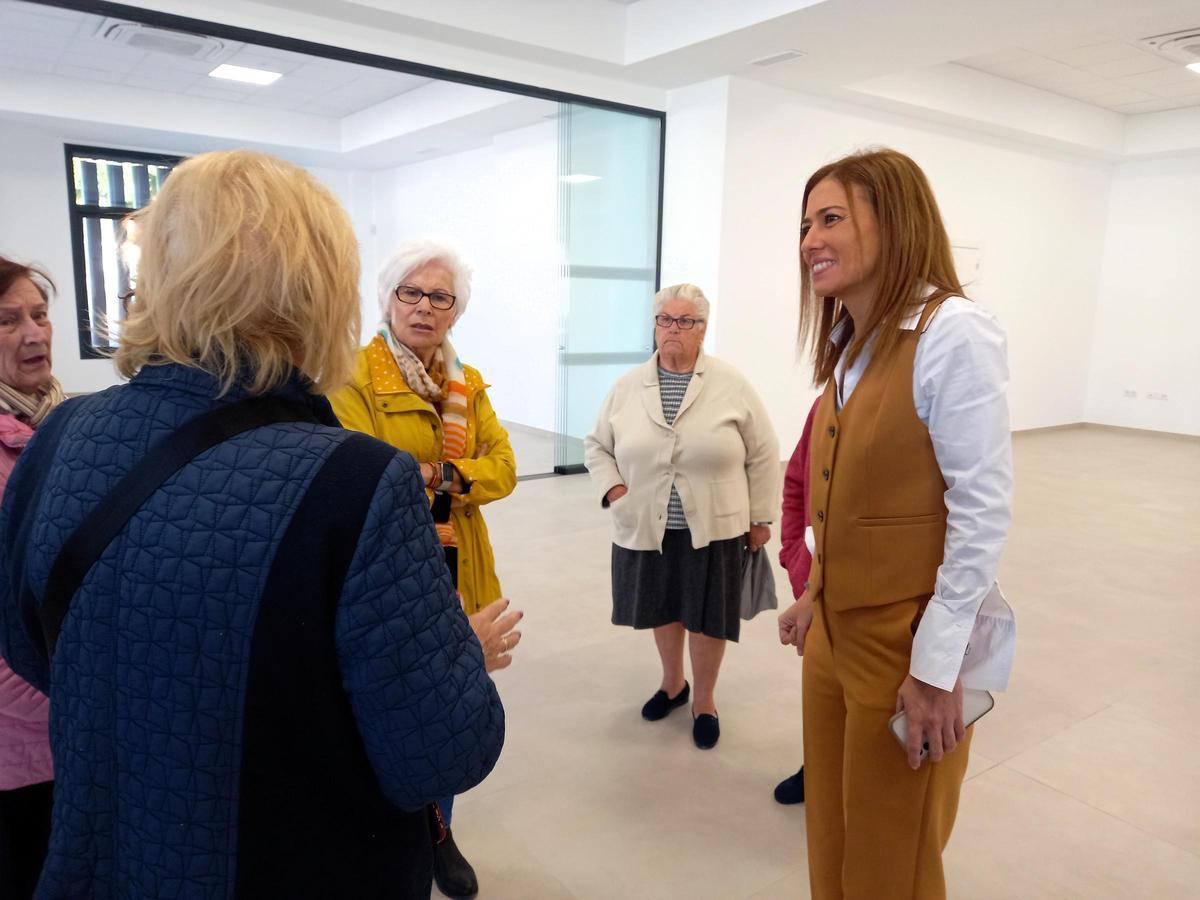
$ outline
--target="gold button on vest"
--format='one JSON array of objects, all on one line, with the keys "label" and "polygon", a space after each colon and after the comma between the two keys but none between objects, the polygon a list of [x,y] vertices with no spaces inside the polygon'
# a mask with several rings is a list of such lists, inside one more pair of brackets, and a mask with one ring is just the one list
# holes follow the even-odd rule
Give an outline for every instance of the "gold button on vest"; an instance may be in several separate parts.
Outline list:
[{"label": "gold button on vest", "polygon": [[913,367],[918,339],[942,299],[927,303],[916,330],[904,332],[894,352],[886,359],[872,358],[841,412],[836,411],[836,380],[830,378],[814,419],[809,478],[810,512],[816,547],[809,583],[813,596],[834,611],[881,605],[912,598],[926,598],[933,593],[937,570],[943,559],[947,512],[944,500],[945,486],[928,431],[917,415],[913,397]]}]

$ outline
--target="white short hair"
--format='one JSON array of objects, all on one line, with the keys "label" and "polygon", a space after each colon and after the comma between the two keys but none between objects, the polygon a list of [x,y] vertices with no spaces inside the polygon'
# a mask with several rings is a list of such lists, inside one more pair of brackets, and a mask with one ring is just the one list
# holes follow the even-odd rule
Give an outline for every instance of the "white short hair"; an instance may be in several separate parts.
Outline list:
[{"label": "white short hair", "polygon": [[382,320],[388,321],[388,306],[394,290],[409,274],[426,264],[434,262],[444,265],[452,275],[456,300],[454,308],[454,323],[464,315],[470,299],[472,271],[455,245],[447,239],[429,237],[405,241],[391,256],[381,269],[378,280],[378,298]]},{"label": "white short hair", "polygon": [[696,285],[688,283],[682,283],[662,288],[653,296],[653,314],[658,315],[665,303],[673,299],[684,299],[692,302],[696,309],[697,317],[707,321],[709,314],[709,302],[702,290]]}]

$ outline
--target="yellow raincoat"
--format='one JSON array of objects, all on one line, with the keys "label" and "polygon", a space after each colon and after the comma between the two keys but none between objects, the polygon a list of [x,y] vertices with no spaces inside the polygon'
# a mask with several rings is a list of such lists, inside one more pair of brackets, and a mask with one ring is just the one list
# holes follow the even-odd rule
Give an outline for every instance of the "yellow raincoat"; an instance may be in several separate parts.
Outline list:
[{"label": "yellow raincoat", "polygon": [[[494,555],[480,505],[508,496],[516,486],[516,463],[508,435],[495,414],[478,370],[464,365],[467,390],[467,458],[450,460],[471,488],[465,495],[452,494],[451,520],[458,540],[459,589],[465,601],[465,611],[469,615],[501,597],[501,587],[495,571]],[[382,337],[376,336],[358,355],[352,382],[328,396],[335,413],[345,428],[367,433],[411,454],[419,462],[439,462],[442,458],[443,434],[440,413],[408,386]]]}]

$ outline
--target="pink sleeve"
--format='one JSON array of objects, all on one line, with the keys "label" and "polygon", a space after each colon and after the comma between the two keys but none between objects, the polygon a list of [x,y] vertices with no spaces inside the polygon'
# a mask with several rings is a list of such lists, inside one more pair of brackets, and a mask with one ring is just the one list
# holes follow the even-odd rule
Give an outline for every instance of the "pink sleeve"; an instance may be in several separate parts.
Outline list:
[{"label": "pink sleeve", "polygon": [[49,701],[48,697],[18,676],[8,665],[4,659],[0,656],[0,713],[14,719],[33,722],[48,720]]}]

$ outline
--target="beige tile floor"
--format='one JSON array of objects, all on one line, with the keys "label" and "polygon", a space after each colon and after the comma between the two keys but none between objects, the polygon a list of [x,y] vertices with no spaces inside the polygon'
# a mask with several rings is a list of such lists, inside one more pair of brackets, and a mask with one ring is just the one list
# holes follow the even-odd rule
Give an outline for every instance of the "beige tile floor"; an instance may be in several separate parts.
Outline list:
[{"label": "beige tile floor", "polygon": [[[1017,610],[1020,638],[1014,681],[976,735],[957,828],[946,856],[949,893],[954,898],[1200,898],[1200,607],[1193,598],[1200,580],[1200,440],[1093,428],[1016,435],[1017,497],[1015,524],[1001,570],[1001,582]],[[745,626],[740,644],[729,648],[718,691],[723,738],[710,753],[693,748],[686,711],[649,724],[638,713],[660,677],[651,636],[609,625],[608,525],[583,476],[522,482],[513,497],[487,510],[505,589],[527,613],[519,659],[496,679],[508,712],[508,743],[493,775],[456,804],[455,834],[479,873],[484,898],[807,898],[804,809],[774,804],[772,787],[801,763],[800,661],[775,641],[773,617],[765,614]]]}]

